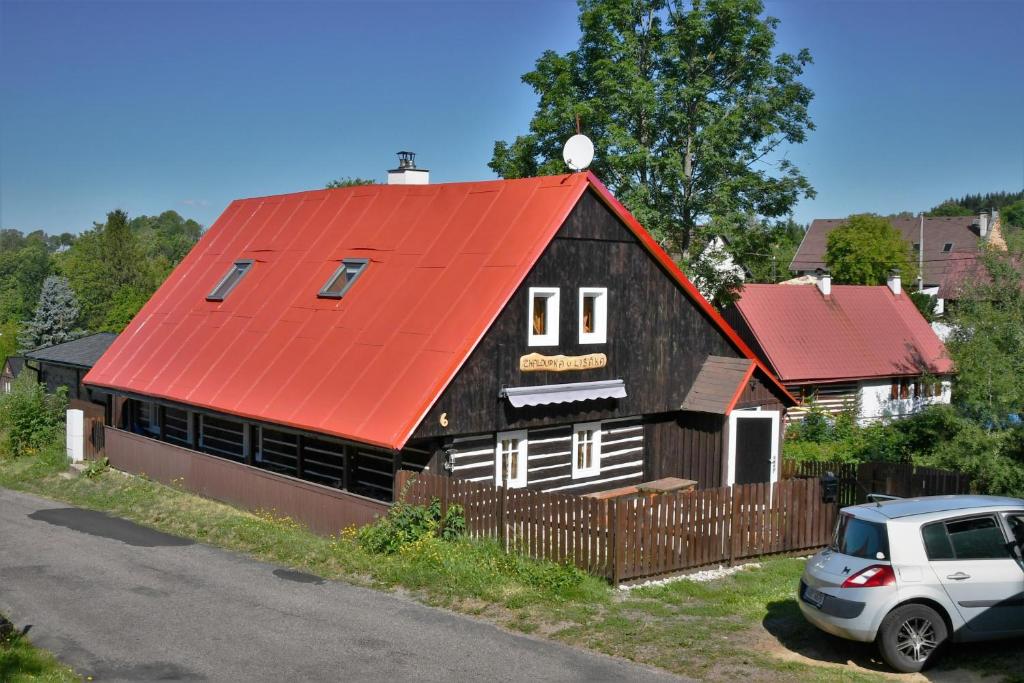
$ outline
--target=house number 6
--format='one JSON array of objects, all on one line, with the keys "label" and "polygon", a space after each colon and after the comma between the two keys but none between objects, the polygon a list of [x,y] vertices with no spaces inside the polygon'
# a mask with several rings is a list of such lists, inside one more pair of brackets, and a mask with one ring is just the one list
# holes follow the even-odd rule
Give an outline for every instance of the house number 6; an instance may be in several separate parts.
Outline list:
[{"label": "house number 6", "polygon": [[448,427],[449,423],[446,411],[445,413],[442,413],[439,419],[439,422],[442,427]]}]

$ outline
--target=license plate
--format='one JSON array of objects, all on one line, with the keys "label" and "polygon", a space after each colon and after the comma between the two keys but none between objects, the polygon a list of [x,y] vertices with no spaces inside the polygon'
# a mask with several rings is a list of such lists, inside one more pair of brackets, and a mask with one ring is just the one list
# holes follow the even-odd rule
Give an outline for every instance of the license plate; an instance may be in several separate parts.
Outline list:
[{"label": "license plate", "polygon": [[809,603],[820,609],[822,607],[825,597],[824,593],[808,586],[805,589],[804,596],[804,600]]}]

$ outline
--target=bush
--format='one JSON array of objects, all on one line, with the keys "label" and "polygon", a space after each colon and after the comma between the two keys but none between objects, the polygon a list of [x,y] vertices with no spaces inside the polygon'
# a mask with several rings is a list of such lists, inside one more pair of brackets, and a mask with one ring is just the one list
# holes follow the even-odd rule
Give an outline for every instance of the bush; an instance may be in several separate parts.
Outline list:
[{"label": "bush", "polygon": [[444,540],[453,540],[465,533],[465,522],[463,508],[458,505],[450,505],[442,518],[440,501],[435,497],[429,505],[412,505],[401,501],[396,503],[385,517],[370,525],[364,526],[358,531],[357,538],[363,548],[373,553],[392,554],[400,551],[403,547],[429,537],[438,537]]},{"label": "bush", "polygon": [[0,431],[2,435],[0,449],[16,457],[35,453],[58,438],[63,429],[67,402],[67,389],[62,387],[55,395],[46,394],[44,386],[33,381],[30,372],[23,372],[13,384],[11,393],[0,396]]}]

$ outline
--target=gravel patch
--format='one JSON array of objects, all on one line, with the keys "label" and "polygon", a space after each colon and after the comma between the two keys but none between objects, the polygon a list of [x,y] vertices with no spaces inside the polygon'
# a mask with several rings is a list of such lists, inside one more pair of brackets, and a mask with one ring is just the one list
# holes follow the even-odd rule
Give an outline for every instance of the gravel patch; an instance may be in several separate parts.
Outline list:
[{"label": "gravel patch", "polygon": [[638,588],[660,586],[680,581],[706,582],[720,579],[741,571],[762,567],[761,563],[754,562],[730,567],[721,565],[717,568],[704,570],[688,574],[684,574],[635,584],[623,584],[618,586],[619,591],[628,591]]}]

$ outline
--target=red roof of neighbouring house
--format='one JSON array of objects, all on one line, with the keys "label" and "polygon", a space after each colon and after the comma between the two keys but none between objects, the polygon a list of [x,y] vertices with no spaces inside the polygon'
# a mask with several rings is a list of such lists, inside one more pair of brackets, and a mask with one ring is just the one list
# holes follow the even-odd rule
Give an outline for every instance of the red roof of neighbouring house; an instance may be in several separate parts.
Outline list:
[{"label": "red roof of neighbouring house", "polygon": [[752,284],[744,287],[735,308],[749,332],[779,377],[786,383],[830,381],[953,372],[953,365],[944,346],[905,292],[895,297],[887,286],[865,286],[833,285],[828,298],[815,285],[786,285]]},{"label": "red roof of neighbouring house", "polygon": [[[673,278],[744,355],[754,355],[702,297],[655,241],[591,173],[525,179],[428,185],[376,185],[234,200],[83,380],[90,385],[149,396],[392,448],[401,448],[494,321],[585,191],[592,189],[616,213]],[[370,264],[343,299],[323,299],[316,296],[343,258],[369,258]],[[224,301],[206,301],[207,295],[239,258],[256,263]],[[762,365],[768,379],[784,389]]]}]

